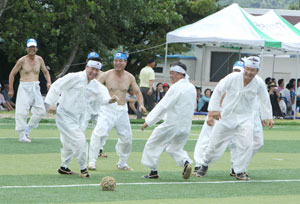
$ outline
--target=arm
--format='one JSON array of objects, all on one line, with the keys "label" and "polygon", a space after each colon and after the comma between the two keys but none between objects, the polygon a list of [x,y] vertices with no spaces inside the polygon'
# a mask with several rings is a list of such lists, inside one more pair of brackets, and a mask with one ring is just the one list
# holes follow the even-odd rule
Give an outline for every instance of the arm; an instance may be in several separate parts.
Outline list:
[{"label": "arm", "polygon": [[147,93],[149,96],[152,95],[153,91],[152,89],[154,81],[155,80],[149,80],[149,89]]},{"label": "arm", "polygon": [[163,98],[152,110],[148,115],[145,120],[145,122],[147,125],[148,126],[152,126],[162,119],[165,114],[166,114],[168,110],[176,104],[177,100],[180,96],[181,92],[178,88],[179,87],[171,87]]},{"label": "arm", "polygon": [[142,112],[146,112],[146,108],[144,107],[144,103],[142,94],[138,86],[134,77],[132,76],[134,75],[130,75],[131,83],[131,87],[133,91],[136,96],[139,106],[139,111]]},{"label": "arm", "polygon": [[46,67],[43,59],[41,58],[40,57],[41,61],[41,71],[43,72],[44,76],[47,81],[47,88],[49,91],[49,89],[51,85],[51,78],[49,72]]},{"label": "arm", "polygon": [[74,86],[78,81],[78,74],[76,73],[70,73],[72,74],[68,74],[61,78],[55,81],[50,88],[45,99],[45,103],[49,104],[51,106],[56,106],[59,98],[63,91],[67,90]]},{"label": "arm", "polygon": [[22,68],[23,62],[22,58],[18,60],[16,64],[11,71],[9,77],[9,90],[8,94],[10,98],[12,98],[14,94],[14,91],[13,87],[15,76],[20,70]]},{"label": "arm", "polygon": [[260,111],[262,123],[264,126],[267,125],[268,125],[271,129],[274,123],[273,118],[272,108],[269,95],[264,84],[262,82],[260,87],[258,87],[260,91],[259,90],[260,106]]}]

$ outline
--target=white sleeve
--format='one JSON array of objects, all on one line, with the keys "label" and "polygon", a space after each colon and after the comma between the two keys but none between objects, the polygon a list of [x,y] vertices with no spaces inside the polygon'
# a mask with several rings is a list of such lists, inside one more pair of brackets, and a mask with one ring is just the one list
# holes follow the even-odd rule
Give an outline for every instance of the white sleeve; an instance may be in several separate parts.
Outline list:
[{"label": "white sleeve", "polygon": [[75,83],[78,83],[78,79],[76,79],[78,75],[74,73],[70,73],[59,79],[54,82],[51,86],[47,94],[45,99],[45,103],[49,104],[51,106],[56,106],[59,98],[63,91],[69,89],[69,88],[74,86]]},{"label": "white sleeve", "polygon": [[107,88],[99,82],[96,79],[95,81],[97,85],[97,89],[95,93],[96,97],[96,102],[100,105],[104,105],[108,104],[111,98],[110,94],[109,93]]},{"label": "white sleeve", "polygon": [[158,104],[157,102],[157,104],[148,115],[145,120],[148,126],[152,126],[161,120],[169,109],[171,107],[177,102],[177,100],[180,96],[181,91],[176,87],[174,85],[170,87],[170,88],[166,94]]},{"label": "white sleeve", "polygon": [[213,93],[209,101],[208,110],[209,111],[221,111],[221,107],[220,104],[222,97],[226,91],[227,82],[230,80],[232,75],[228,75],[220,81],[217,85],[213,91]]},{"label": "white sleeve", "polygon": [[258,88],[260,90],[259,94],[260,102],[260,108],[261,120],[272,119],[273,119],[273,115],[271,102],[270,101],[270,97],[266,88],[264,84],[263,83],[262,85],[263,81]]}]

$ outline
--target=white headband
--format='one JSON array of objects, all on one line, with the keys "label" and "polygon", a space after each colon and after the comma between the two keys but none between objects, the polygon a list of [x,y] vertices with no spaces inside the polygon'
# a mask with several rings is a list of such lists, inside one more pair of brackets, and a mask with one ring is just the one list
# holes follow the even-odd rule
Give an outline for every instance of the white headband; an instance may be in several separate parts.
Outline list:
[{"label": "white headband", "polygon": [[259,69],[260,64],[260,60],[259,58],[254,56],[251,56],[245,59],[242,60],[245,62],[245,68],[247,65],[247,67]]},{"label": "white headband", "polygon": [[89,60],[87,64],[87,66],[95,68],[101,70],[102,66],[103,65],[99,62],[94,60]]},{"label": "white headband", "polygon": [[186,72],[181,66],[177,65],[173,66],[170,68],[170,71],[174,71],[180,73],[185,74],[185,79],[189,79],[189,77]]}]

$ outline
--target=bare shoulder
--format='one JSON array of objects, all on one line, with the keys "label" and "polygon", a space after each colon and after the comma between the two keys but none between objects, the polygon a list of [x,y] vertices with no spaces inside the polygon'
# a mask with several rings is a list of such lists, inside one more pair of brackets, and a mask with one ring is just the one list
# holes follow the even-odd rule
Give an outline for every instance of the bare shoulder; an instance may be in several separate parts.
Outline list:
[{"label": "bare shoulder", "polygon": [[20,65],[24,64],[25,60],[26,61],[26,55],[18,59],[17,64],[22,64]]},{"label": "bare shoulder", "polygon": [[135,77],[129,72],[125,70],[124,72],[127,78],[128,77],[131,81],[134,80],[135,82]]},{"label": "bare shoulder", "polygon": [[36,56],[36,57],[39,61],[44,62],[43,58],[41,56],[37,55]]}]

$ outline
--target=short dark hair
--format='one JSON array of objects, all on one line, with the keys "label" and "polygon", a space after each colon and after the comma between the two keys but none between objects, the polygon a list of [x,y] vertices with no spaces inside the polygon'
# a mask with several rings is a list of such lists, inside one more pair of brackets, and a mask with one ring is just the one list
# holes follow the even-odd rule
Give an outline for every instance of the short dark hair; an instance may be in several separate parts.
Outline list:
[{"label": "short dark hair", "polygon": [[267,77],[265,80],[265,84],[269,84],[271,81],[271,77]]},{"label": "short dark hair", "polygon": [[293,88],[293,84],[292,83],[288,83],[286,86],[287,89],[289,89]]},{"label": "short dark hair", "polygon": [[171,66],[176,66],[177,65],[181,67],[186,71],[187,71],[187,66],[181,62],[179,61],[172,63]]},{"label": "short dark hair", "polygon": [[279,79],[278,82],[279,87],[284,81],[284,79]]},{"label": "short dark hair", "polygon": [[147,62],[147,64],[150,64],[156,61],[155,60],[154,58],[149,58]]}]

